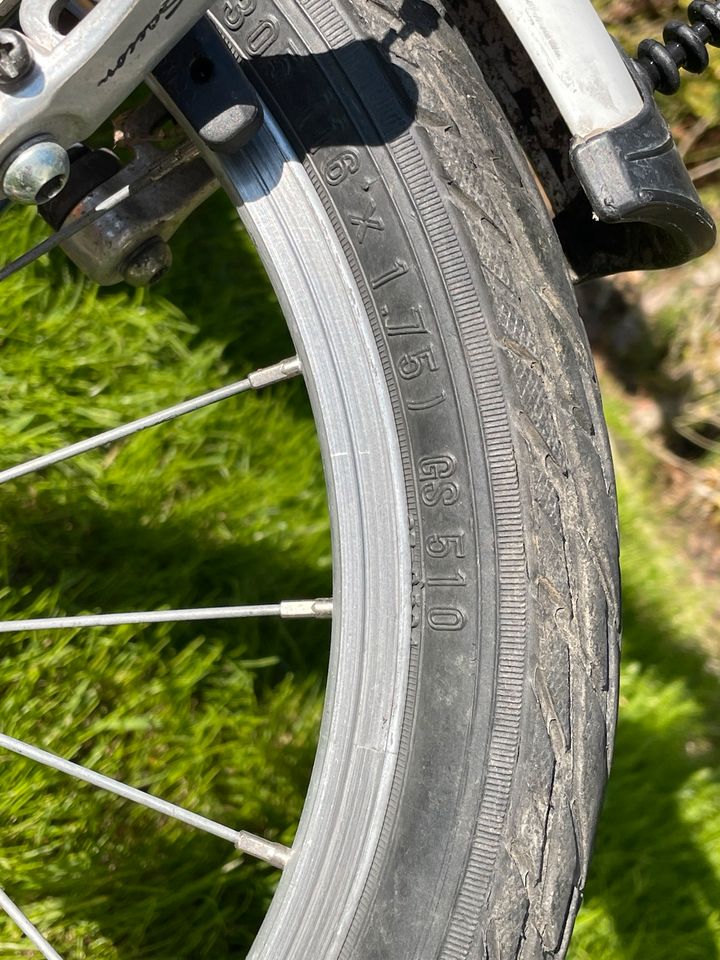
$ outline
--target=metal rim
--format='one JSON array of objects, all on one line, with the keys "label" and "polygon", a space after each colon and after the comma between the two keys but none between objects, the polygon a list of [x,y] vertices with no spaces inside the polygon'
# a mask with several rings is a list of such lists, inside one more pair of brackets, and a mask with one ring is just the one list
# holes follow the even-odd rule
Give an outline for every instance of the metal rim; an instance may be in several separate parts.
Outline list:
[{"label": "metal rim", "polygon": [[340,243],[306,173],[268,111],[263,131],[241,155],[223,160],[218,172],[258,250],[279,299],[301,360],[316,420],[326,476],[333,543],[333,617],[331,658],[322,728],[312,778],[292,854],[249,960],[338,956],[367,880],[385,816],[396,765],[408,673],[410,641],[410,551],[406,494],[398,439],[390,398],[366,313]]},{"label": "metal rim", "polygon": [[[410,535],[404,473],[396,425],[384,373],[360,293],[338,238],[306,172],[268,112],[264,127],[246,151],[231,158],[209,158],[257,246],[299,354],[249,375],[245,379],[0,471],[0,483],[26,475],[234,395],[276,383],[303,372],[313,408],[325,473],[333,546],[333,599],[283,601],[274,604],[129,612],[0,621],[0,633],[120,624],[267,616],[333,618],[329,671],[322,727],[310,786],[293,849],[222,824],[1,732],[0,747],[220,837],[285,871],[249,960],[337,958],[361,902],[378,847],[396,774],[408,680],[411,619]],[[0,908],[12,916],[46,958],[58,955],[1,889]]]}]

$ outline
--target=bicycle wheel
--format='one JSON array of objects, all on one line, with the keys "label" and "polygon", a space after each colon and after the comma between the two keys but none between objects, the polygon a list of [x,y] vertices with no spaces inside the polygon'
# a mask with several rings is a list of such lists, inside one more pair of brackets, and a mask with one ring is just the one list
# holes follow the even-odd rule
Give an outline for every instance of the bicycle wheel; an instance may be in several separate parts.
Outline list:
[{"label": "bicycle wheel", "polygon": [[[612,470],[594,372],[561,254],[521,153],[458,34],[429,3],[388,4],[235,0],[217,11],[230,43],[250,61],[248,70],[276,122],[275,137],[300,160],[307,194],[319,199],[362,304],[362,319],[372,333],[397,436],[408,525],[384,537],[384,546],[409,550],[410,566],[401,618],[387,619],[369,663],[387,658],[386,642],[409,657],[393,706],[374,718],[390,727],[382,750],[355,734],[350,749],[364,764],[329,784],[326,765],[316,769],[295,860],[283,879],[253,957],[429,958],[562,956],[578,909],[610,756],[617,690],[618,634],[617,545]],[[264,188],[242,195],[244,216],[271,268],[281,258],[254,221],[255,198],[271,196],[274,176],[266,173]],[[314,819],[328,829],[324,856],[307,838]],[[367,814],[354,791],[375,777],[377,782]],[[343,847],[337,835],[352,832],[362,823],[363,846]],[[330,792],[350,789],[346,807],[320,805]],[[326,719],[325,736],[334,741],[348,714]],[[225,172],[237,187],[249,178],[232,165]],[[285,237],[300,235],[300,220],[285,224]],[[309,901],[292,904],[292,892],[308,890]]]},{"label": "bicycle wheel", "polygon": [[312,401],[323,453],[334,537],[333,642],[323,725],[312,780],[293,850],[250,958],[459,960],[467,957],[535,960],[564,954],[581,896],[611,751],[617,691],[619,589],[612,469],[594,371],[561,253],[524,158],[460,36],[433,5],[421,1],[379,5],[368,0],[223,0],[213,15],[266,104],[266,126],[242,154],[212,162],[260,252],[293,334]]}]

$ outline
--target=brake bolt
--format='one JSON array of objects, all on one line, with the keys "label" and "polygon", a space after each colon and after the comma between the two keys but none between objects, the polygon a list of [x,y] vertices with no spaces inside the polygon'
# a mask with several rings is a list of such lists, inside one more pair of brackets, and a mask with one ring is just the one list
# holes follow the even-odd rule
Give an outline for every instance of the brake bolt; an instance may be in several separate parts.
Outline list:
[{"label": "brake bolt", "polygon": [[54,198],[66,186],[70,172],[70,163],[67,151],[59,144],[53,141],[38,140],[25,145],[19,150],[6,169],[2,185],[3,191],[7,197],[19,203],[40,205]]},{"label": "brake bolt", "polygon": [[0,85],[4,86],[16,83],[28,74],[33,66],[33,55],[23,35],[14,30],[8,29],[0,29]]},{"label": "brake bolt", "polygon": [[136,287],[148,286],[159,281],[169,270],[172,264],[172,253],[170,247],[161,237],[155,236],[146,241],[133,251],[126,263],[123,273],[124,280],[129,284]]}]

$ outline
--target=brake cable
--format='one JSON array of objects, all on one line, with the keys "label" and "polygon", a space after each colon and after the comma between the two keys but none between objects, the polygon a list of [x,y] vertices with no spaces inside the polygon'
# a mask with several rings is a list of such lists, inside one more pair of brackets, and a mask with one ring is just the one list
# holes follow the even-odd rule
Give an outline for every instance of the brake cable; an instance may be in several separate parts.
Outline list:
[{"label": "brake cable", "polygon": [[193,143],[188,141],[153,163],[142,175],[132,182],[123,186],[77,219],[67,222],[56,232],[0,269],[0,282],[38,259],[46,253],[54,249],[130,197],[136,195],[166,176],[178,167],[199,155],[198,147]]}]

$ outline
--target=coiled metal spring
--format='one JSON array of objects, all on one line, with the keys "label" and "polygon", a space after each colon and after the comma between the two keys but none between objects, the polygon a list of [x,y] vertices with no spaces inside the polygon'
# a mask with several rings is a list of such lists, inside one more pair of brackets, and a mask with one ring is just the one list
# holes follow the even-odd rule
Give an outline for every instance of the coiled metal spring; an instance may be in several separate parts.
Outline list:
[{"label": "coiled metal spring", "polygon": [[708,45],[720,48],[720,4],[706,0],[693,0],[688,9],[689,24],[674,20],[668,23],[663,32],[664,43],[651,39],[642,40],[638,48],[637,61],[645,70],[655,90],[668,96],[677,92],[681,83],[680,68],[699,75],[709,67]]}]

